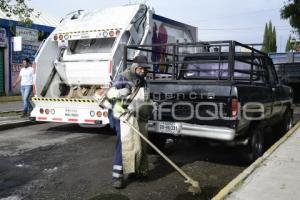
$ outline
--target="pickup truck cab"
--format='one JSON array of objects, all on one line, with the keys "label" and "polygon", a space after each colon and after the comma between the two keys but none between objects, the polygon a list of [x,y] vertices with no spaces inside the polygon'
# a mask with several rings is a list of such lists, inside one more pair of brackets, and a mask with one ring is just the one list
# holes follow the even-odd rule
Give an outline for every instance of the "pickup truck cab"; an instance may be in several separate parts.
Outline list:
[{"label": "pickup truck cab", "polygon": [[[254,160],[263,154],[266,141],[266,134],[277,134],[285,132],[292,126],[293,114],[293,93],[290,87],[283,85],[279,82],[271,59],[266,54],[248,46],[234,41],[218,41],[214,42],[205,42],[189,44],[165,44],[166,53],[160,57],[166,58],[158,63],[149,61],[149,64],[160,65],[160,71],[153,71],[149,72],[148,88],[151,100],[155,102],[157,106],[149,123],[148,128],[154,143],[163,149],[165,139],[169,137],[192,137],[210,139],[236,145],[245,145],[249,151],[250,160]],[[146,51],[148,56],[152,48],[146,45],[138,47],[141,52]],[[135,47],[128,46],[127,51]]]}]

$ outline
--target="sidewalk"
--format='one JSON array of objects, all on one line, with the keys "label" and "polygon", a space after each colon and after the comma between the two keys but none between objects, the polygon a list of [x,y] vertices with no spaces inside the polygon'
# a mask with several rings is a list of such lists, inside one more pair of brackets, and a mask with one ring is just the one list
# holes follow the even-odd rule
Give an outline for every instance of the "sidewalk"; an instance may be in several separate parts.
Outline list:
[{"label": "sidewalk", "polygon": [[300,188],[299,190],[300,177],[300,121],[282,138],[269,149],[265,154],[246,169],[218,193],[213,199],[215,200],[219,199],[236,200],[245,199],[249,200],[266,199],[300,199]]},{"label": "sidewalk", "polygon": [[22,110],[22,100],[21,96],[0,96],[0,113],[7,112],[19,111]]},{"label": "sidewalk", "polygon": [[22,101],[14,101],[12,102],[0,102],[0,113],[6,112],[21,111],[22,111]]},{"label": "sidewalk", "polygon": [[21,118],[22,110],[22,104],[21,97],[19,96],[0,96],[0,130],[6,130],[4,129],[20,126],[31,123],[31,121],[27,118]]}]

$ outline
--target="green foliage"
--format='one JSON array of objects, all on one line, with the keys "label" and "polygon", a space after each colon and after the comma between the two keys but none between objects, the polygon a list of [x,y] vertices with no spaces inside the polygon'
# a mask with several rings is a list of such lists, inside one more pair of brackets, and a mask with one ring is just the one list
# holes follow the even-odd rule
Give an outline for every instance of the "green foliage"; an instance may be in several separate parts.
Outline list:
[{"label": "green foliage", "polygon": [[25,0],[0,0],[0,10],[5,13],[7,17],[16,16],[19,18],[19,21],[26,25],[27,23],[27,25],[32,23],[31,17],[35,16],[38,17],[39,15],[40,14],[34,15],[33,13],[34,9],[28,7]]},{"label": "green foliage", "polygon": [[271,38],[271,43],[270,48],[271,52],[276,52],[277,50],[276,34],[276,30],[274,26],[273,28]]},{"label": "green foliage", "polygon": [[261,50],[266,53],[272,52],[276,52],[277,50],[276,33],[276,31],[275,26],[274,28],[271,21],[268,23],[266,23],[264,32],[263,41],[262,49]]},{"label": "green foliage", "polygon": [[292,50],[293,48],[293,44],[291,42],[292,38],[291,35],[290,35],[287,41],[285,51],[288,52]]},{"label": "green foliage", "polygon": [[267,50],[266,45],[263,44],[268,44],[269,43],[268,39],[269,41],[268,34],[268,25],[266,24],[265,26],[263,39],[263,43],[261,51],[266,52],[267,52]]},{"label": "green foliage", "polygon": [[281,18],[290,20],[289,21],[291,26],[296,29],[299,35],[300,33],[300,0],[287,0],[287,2],[281,10]]}]

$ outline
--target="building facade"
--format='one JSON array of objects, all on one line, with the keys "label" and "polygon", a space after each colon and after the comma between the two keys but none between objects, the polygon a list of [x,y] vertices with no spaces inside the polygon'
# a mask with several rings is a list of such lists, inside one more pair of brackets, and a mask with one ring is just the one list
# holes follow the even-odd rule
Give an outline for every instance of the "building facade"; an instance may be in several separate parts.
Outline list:
[{"label": "building facade", "polygon": [[[30,25],[25,25],[19,22],[16,17],[7,17],[4,13],[0,11],[0,96],[9,95],[17,95],[20,93],[19,86],[15,88],[12,88],[12,85],[18,76],[21,68],[22,59],[29,58],[31,62],[34,60],[35,55],[43,41],[47,38],[59,23],[58,19],[42,13],[38,17],[36,11],[36,17],[32,18],[33,23]],[[14,51],[13,38],[13,37],[17,36],[21,36],[22,40],[22,51]]]}]

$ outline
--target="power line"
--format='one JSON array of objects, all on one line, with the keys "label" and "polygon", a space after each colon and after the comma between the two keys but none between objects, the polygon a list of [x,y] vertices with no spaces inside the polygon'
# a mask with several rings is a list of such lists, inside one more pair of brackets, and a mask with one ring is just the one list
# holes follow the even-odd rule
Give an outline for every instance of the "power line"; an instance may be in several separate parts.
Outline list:
[{"label": "power line", "polygon": [[[231,27],[215,28],[203,28],[199,27],[199,30],[210,31],[218,31],[233,30],[256,30],[264,28],[264,26],[258,26],[254,27],[234,27],[236,28]],[[289,27],[285,26],[275,26],[276,30],[292,30]]]}]

